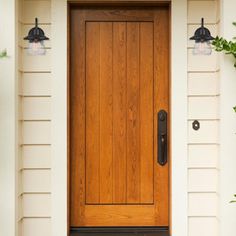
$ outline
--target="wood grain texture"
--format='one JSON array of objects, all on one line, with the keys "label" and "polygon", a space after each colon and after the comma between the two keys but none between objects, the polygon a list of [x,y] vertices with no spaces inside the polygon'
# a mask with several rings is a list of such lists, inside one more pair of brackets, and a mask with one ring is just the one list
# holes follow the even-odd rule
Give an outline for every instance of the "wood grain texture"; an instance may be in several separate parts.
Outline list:
[{"label": "wood grain texture", "polygon": [[100,61],[100,22],[90,22],[86,24],[86,203],[100,203],[100,139],[100,129],[101,131],[100,122]]},{"label": "wood grain texture", "polygon": [[[170,40],[169,31],[169,12],[162,8],[158,12],[155,17],[154,38],[154,102],[154,114],[158,115],[157,114],[159,110],[163,109],[167,111],[169,118],[170,118],[169,111],[169,52],[169,38]],[[160,224],[169,225],[169,220],[168,216],[169,212],[165,209],[168,209],[169,205],[169,194],[167,194],[169,191],[169,161],[165,166],[155,165],[154,170],[154,184],[155,188],[154,195],[154,199],[158,199],[156,206],[156,213],[159,217],[158,221]],[[154,118],[154,160],[157,160],[158,147],[157,146],[157,118]],[[168,126],[168,149],[170,154],[170,148],[169,146],[170,142],[170,138],[169,124]],[[170,119],[169,120],[170,125]]]},{"label": "wood grain texture", "polygon": [[140,203],[140,164],[139,166],[140,158],[140,119],[139,94],[140,88],[139,61],[140,57],[139,52],[139,23],[132,23],[128,22],[127,25],[127,203]]},{"label": "wood grain texture", "polygon": [[70,142],[70,206],[74,208],[70,212],[70,223],[73,225],[79,224],[77,223],[83,224],[84,214],[85,192],[85,124],[85,59],[84,61],[85,53],[85,36],[84,38],[85,30],[85,26],[84,21],[80,20],[80,15],[79,15],[72,11],[71,14],[71,24],[70,28],[71,34],[79,36],[77,37],[71,37],[71,45],[73,45],[73,50],[71,50],[70,57],[73,58],[78,58],[78,60],[71,60],[70,74],[78,76],[81,79],[70,79],[70,111],[74,113],[70,117],[70,134],[69,138]]},{"label": "wood grain texture", "polygon": [[153,24],[147,23],[140,23],[140,139],[142,140],[140,143],[140,202],[145,203],[153,203],[153,170],[154,166],[153,145],[153,137],[154,133],[153,127],[154,117],[153,108],[154,104],[153,93],[153,87],[154,83],[153,78],[153,39]]},{"label": "wood grain texture", "polygon": [[112,55],[112,40],[113,36],[112,31],[113,29],[111,22],[106,23],[100,23],[100,203],[113,203],[113,194],[112,188],[113,176],[113,168],[112,164],[113,160],[113,83],[112,78],[113,74]]},{"label": "wood grain texture", "polygon": [[122,22],[114,22],[113,25],[113,203],[126,203],[126,191],[127,187],[126,180],[127,165],[126,160],[126,153],[127,149],[126,142],[127,137],[126,124],[126,113],[127,115],[126,102],[127,97],[126,90],[127,86],[126,69],[126,36],[127,28],[126,23]]},{"label": "wood grain texture", "polygon": [[[71,57],[70,112],[71,122],[70,126],[71,194],[70,214],[72,226],[168,226],[168,191],[169,187],[168,172],[168,165],[162,167],[157,164],[157,147],[156,143],[157,129],[156,113],[161,109],[169,110],[168,78],[169,74],[169,45],[165,43],[169,41],[169,21],[168,8],[161,7],[153,9],[112,9],[108,8],[100,9],[73,9],[71,13],[71,49]],[[149,20],[144,19],[148,14]]]}]

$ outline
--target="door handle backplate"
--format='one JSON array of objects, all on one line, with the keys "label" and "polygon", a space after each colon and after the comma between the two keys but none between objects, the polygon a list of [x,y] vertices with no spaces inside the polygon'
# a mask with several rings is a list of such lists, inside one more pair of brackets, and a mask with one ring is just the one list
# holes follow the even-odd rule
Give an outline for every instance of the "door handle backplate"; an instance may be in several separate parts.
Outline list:
[{"label": "door handle backplate", "polygon": [[168,140],[167,123],[168,125],[167,112],[164,110],[160,110],[158,113],[157,117],[158,125],[157,138],[158,152],[157,154],[158,158],[158,163],[163,166],[167,163],[168,157]]}]

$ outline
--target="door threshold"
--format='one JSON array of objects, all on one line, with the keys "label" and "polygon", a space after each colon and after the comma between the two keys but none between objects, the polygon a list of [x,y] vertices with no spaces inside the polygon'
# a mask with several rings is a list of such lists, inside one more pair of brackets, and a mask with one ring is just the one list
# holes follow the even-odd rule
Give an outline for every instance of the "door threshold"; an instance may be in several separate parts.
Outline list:
[{"label": "door threshold", "polygon": [[71,227],[70,232],[70,236],[103,236],[101,235],[110,236],[116,235],[125,236],[130,236],[134,235],[143,236],[169,236],[169,227]]}]

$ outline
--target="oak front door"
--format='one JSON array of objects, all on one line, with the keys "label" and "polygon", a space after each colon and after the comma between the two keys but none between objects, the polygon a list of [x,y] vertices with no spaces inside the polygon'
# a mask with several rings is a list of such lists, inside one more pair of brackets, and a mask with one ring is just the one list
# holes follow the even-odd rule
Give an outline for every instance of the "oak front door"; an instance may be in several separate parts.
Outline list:
[{"label": "oak front door", "polygon": [[117,7],[75,7],[71,10],[70,29],[70,125],[69,141],[70,145],[70,227],[100,227],[113,226],[117,227],[144,226],[168,226],[169,169],[168,164],[158,162],[158,150],[169,143],[160,143],[158,115],[159,110],[165,110],[169,116],[169,14],[168,7]]}]

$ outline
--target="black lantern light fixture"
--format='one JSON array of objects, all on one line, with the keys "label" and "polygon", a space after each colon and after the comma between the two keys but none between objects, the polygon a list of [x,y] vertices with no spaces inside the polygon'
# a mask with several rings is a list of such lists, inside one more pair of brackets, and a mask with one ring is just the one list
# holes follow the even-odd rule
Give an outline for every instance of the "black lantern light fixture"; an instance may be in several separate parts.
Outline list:
[{"label": "black lantern light fixture", "polygon": [[204,18],[202,18],[201,21],[201,27],[200,27],[195,31],[194,36],[191,37],[190,40],[195,40],[195,43],[194,47],[193,52],[194,55],[209,55],[212,53],[211,44],[211,40],[214,40],[214,37],[212,37],[210,31],[205,27],[204,26]]},{"label": "black lantern light fixture", "polygon": [[35,18],[35,27],[29,30],[28,36],[24,37],[24,40],[28,40],[29,41],[28,52],[31,55],[43,55],[47,52],[46,51],[44,44],[44,40],[49,40],[49,38],[45,36],[44,31],[40,28],[38,26],[38,20],[39,19]]}]

